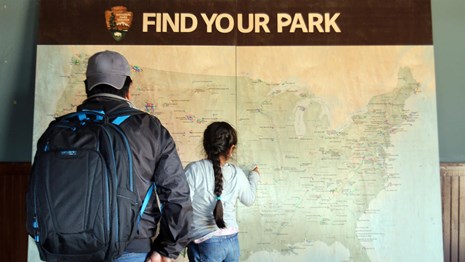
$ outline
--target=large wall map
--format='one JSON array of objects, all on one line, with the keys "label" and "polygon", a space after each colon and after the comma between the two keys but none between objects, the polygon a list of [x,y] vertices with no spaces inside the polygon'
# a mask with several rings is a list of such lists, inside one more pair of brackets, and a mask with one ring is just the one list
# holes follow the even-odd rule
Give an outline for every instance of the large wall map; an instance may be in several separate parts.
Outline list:
[{"label": "large wall map", "polygon": [[176,141],[183,164],[203,157],[201,143],[203,130],[212,120],[229,121],[238,130],[239,142],[234,161],[246,169],[253,163],[257,163],[262,173],[256,204],[248,208],[239,205],[238,214],[240,229],[241,260],[249,261],[442,261],[442,243],[435,86],[433,46],[248,47],[192,46],[38,46],[34,135],[34,142],[54,117],[74,110],[85,98],[83,82],[87,58],[95,52],[107,49],[118,51],[125,55],[131,63],[134,83],[132,94],[134,104],[140,109],[156,115],[170,131]]}]

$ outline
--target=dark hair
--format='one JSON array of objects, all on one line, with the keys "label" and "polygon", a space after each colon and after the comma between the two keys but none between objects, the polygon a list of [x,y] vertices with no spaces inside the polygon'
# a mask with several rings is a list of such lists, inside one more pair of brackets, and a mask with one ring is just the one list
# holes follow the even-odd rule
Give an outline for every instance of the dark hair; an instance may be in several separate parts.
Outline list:
[{"label": "dark hair", "polygon": [[216,224],[219,228],[225,228],[226,226],[223,217],[223,206],[221,200],[221,196],[223,188],[223,176],[220,163],[220,155],[228,159],[228,152],[231,147],[232,146],[237,144],[237,135],[235,129],[229,124],[225,122],[213,122],[208,126],[204,132],[203,146],[209,160],[213,163],[213,167],[215,179],[215,183],[214,192],[217,198],[216,205],[213,212]]},{"label": "dark hair", "polygon": [[94,95],[103,93],[107,93],[117,95],[123,97],[123,98],[127,97],[128,91],[129,93],[129,88],[132,82],[132,79],[128,76],[127,75],[125,82],[122,89],[117,89],[112,86],[105,84],[100,84],[95,86],[89,91],[87,88],[87,80],[84,81],[85,84],[87,97]]}]

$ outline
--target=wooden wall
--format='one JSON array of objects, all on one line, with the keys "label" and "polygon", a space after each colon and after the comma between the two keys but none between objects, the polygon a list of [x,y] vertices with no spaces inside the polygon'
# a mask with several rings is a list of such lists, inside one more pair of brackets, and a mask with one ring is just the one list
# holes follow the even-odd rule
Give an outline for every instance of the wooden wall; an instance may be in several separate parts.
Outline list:
[{"label": "wooden wall", "polygon": [[[29,175],[31,167],[29,163],[10,163],[0,162],[0,206],[2,210],[0,214],[0,227],[3,231],[0,240],[0,261],[23,262],[27,261],[28,237],[25,228],[25,197],[27,189]],[[444,259],[445,262],[465,261],[465,163],[443,163],[441,166],[441,175],[443,223]]]},{"label": "wooden wall", "polygon": [[441,164],[441,177],[442,199],[443,226],[444,260],[446,262],[465,261],[465,163],[449,163],[447,164]]},{"label": "wooden wall", "polygon": [[0,162],[0,205],[1,209],[0,218],[0,227],[2,231],[0,239],[0,261],[11,262],[27,262],[28,238],[26,231],[26,217],[25,198],[27,190],[29,174],[31,167],[30,163],[8,163]]}]

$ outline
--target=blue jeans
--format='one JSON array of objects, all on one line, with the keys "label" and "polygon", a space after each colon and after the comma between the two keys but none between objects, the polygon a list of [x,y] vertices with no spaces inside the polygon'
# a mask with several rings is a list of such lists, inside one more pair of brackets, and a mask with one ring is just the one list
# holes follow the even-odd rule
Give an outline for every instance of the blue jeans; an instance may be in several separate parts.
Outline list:
[{"label": "blue jeans", "polygon": [[146,253],[132,253],[124,252],[121,256],[117,258],[114,262],[145,262],[146,259],[148,254]]},{"label": "blue jeans", "polygon": [[196,244],[193,242],[190,243],[187,250],[188,256],[190,262],[235,262],[239,261],[240,253],[239,243],[238,238],[238,233],[230,235],[222,236],[215,236],[203,242]]}]

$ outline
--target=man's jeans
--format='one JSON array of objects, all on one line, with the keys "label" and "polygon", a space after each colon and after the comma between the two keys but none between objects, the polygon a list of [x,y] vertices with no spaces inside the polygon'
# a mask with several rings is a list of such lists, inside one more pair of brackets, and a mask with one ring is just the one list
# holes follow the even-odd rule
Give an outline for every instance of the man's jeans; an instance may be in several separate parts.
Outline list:
[{"label": "man's jeans", "polygon": [[130,253],[124,252],[122,256],[118,257],[114,262],[145,262],[146,259],[148,254],[146,253]]},{"label": "man's jeans", "polygon": [[215,236],[205,241],[198,244],[191,242],[188,246],[188,250],[187,250],[189,261],[201,262],[235,262],[239,261],[240,253],[239,243],[238,238],[238,233],[230,235],[222,236]]}]

